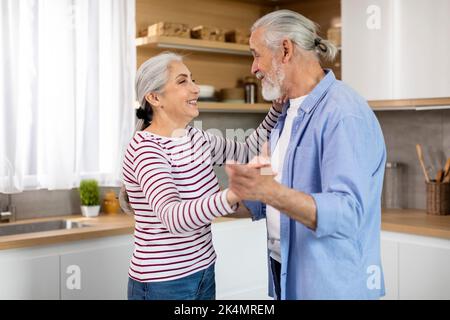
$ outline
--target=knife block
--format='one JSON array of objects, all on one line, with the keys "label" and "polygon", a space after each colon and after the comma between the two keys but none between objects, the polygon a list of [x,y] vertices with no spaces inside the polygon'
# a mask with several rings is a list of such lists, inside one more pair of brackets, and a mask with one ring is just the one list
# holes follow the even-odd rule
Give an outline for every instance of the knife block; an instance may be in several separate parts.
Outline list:
[{"label": "knife block", "polygon": [[427,213],[433,215],[450,215],[450,183],[442,183],[430,182],[426,184],[427,202]]}]

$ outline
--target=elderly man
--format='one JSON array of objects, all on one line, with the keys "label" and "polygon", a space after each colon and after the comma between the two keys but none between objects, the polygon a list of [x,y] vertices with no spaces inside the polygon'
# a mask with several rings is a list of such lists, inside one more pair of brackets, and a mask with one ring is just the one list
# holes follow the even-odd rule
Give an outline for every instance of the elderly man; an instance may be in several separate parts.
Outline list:
[{"label": "elderly man", "polygon": [[385,294],[380,254],[381,195],[386,155],[384,140],[378,121],[365,100],[349,87],[336,79],[331,70],[323,70],[320,65],[320,58],[333,60],[337,49],[330,43],[318,37],[315,24],[300,14],[287,10],[271,12],[257,21],[252,28],[250,47],[254,57],[252,71],[262,82],[263,97],[268,101],[284,97],[290,101],[284,105],[283,112],[270,136],[270,162],[269,175],[261,171],[264,164],[227,165],[226,169],[231,189],[242,198],[250,200],[244,202],[255,220],[267,218],[270,286],[271,295],[278,299],[376,299]]}]

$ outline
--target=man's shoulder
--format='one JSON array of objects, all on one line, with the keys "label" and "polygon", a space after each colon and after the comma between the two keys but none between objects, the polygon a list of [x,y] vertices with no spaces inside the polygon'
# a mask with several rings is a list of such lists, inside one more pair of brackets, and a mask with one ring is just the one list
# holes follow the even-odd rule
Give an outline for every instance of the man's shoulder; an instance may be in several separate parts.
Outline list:
[{"label": "man's shoulder", "polygon": [[370,109],[366,99],[361,96],[361,95],[348,85],[344,82],[337,80],[334,85],[330,88],[329,93],[330,102],[334,104],[335,108],[334,109],[339,112],[369,111]]},{"label": "man's shoulder", "polygon": [[337,80],[329,89],[323,100],[323,104],[320,113],[321,117],[325,117],[328,123],[333,122],[338,122],[344,118],[351,116],[365,119],[369,116],[370,117],[373,112],[368,104],[367,100],[365,99],[357,92],[344,82]]}]

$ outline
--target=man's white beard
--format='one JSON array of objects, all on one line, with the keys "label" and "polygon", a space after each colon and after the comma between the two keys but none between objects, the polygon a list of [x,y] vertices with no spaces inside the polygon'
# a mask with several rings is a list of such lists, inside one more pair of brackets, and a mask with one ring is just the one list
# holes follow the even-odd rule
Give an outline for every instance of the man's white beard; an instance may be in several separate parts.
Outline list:
[{"label": "man's white beard", "polygon": [[267,101],[272,101],[281,98],[282,94],[281,89],[281,85],[284,79],[284,74],[281,69],[280,65],[274,62],[273,61],[272,67],[272,71],[273,69],[275,74],[273,82],[269,77],[265,76],[262,82],[262,92],[263,98]]}]

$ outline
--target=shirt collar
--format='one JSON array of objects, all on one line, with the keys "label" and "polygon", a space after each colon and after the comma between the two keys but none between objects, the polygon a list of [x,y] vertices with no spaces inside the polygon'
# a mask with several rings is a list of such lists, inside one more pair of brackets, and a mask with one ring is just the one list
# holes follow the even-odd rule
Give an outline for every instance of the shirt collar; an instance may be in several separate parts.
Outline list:
[{"label": "shirt collar", "polygon": [[[320,81],[308,95],[299,108],[299,113],[301,109],[302,110],[307,113],[310,113],[318,104],[324,95],[328,90],[332,84],[336,81],[335,75],[331,69],[324,69],[325,74],[324,78]],[[287,101],[283,108],[282,114],[281,116],[285,117],[291,102]]]}]

